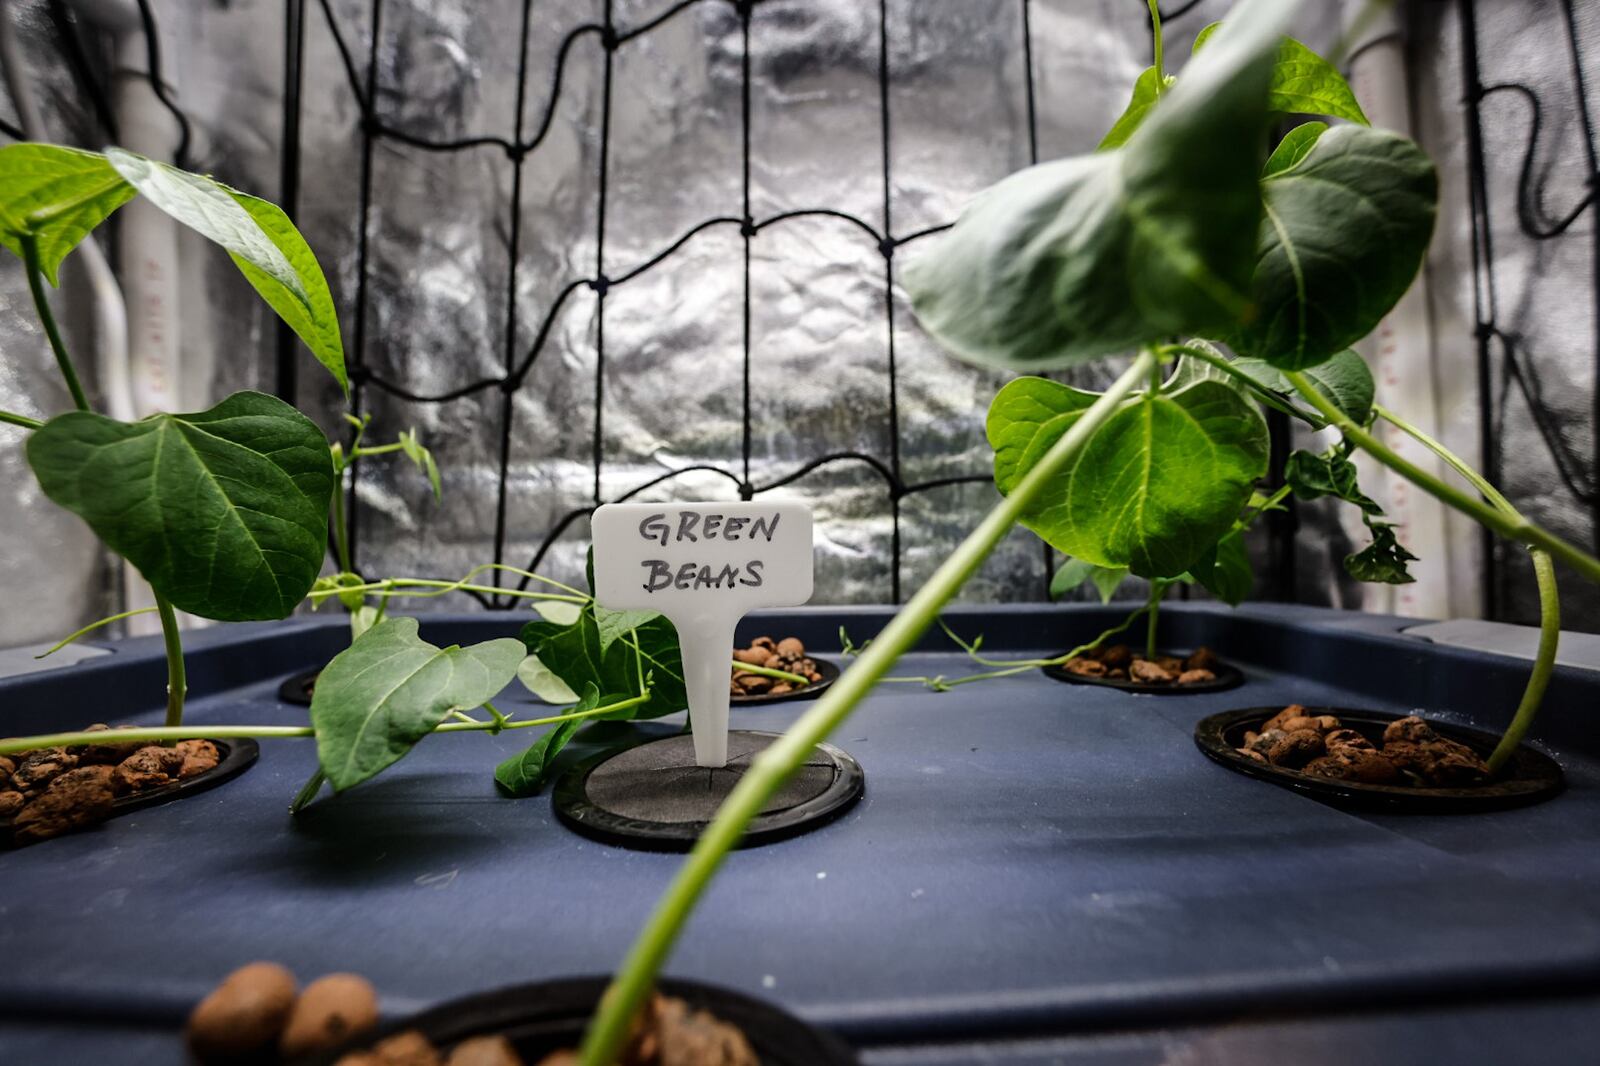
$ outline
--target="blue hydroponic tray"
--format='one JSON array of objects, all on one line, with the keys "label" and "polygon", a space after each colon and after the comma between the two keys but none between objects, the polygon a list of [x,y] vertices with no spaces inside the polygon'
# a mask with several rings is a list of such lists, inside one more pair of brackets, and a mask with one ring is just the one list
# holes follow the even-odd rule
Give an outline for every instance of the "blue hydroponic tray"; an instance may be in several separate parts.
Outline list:
[{"label": "blue hydroponic tray", "polygon": [[[1403,620],[1302,608],[1173,606],[1163,612],[1164,644],[1210,644],[1247,671],[1247,684],[1230,692],[1161,699],[1053,682],[1035,672],[937,694],[913,685],[881,685],[834,739],[865,767],[867,796],[841,820],[810,835],[733,855],[675,953],[669,971],[761,995],[848,1036],[871,1062],[1159,1062],[1175,1047],[1237,1063],[1275,1046],[1294,1061],[1570,1061],[1561,1034],[1600,1017],[1600,764],[1593,718],[1600,672],[1560,669],[1536,736],[1567,770],[1569,790],[1543,806],[1469,817],[1350,814],[1215,766],[1194,748],[1192,725],[1218,709],[1292,702],[1412,710],[1494,729],[1511,713],[1525,677],[1526,662],[1439,647],[1400,634]],[[185,1013],[226,971],[255,958],[278,959],[304,978],[350,969],[374,979],[390,1014],[514,982],[609,971],[682,858],[598,845],[562,827],[544,797],[513,802],[496,795],[491,768],[529,737],[434,736],[382,777],[290,820],[286,803],[315,766],[311,741],[263,741],[259,765],[221,788],[0,858],[0,1061],[179,1062]],[[210,629],[191,638],[192,722],[300,723],[306,711],[275,700],[279,681],[336,653],[348,632],[340,620]],[[19,734],[104,721],[159,720],[163,675],[159,641],[139,640],[65,669],[0,681],[5,733]],[[1023,607],[950,612],[946,619],[992,653],[1051,653],[1093,634],[1117,613],[1099,608]],[[790,611],[747,621],[741,635],[796,633],[827,656],[842,622],[860,643],[889,617],[883,608]],[[425,638],[464,643],[516,632],[520,617],[424,615]],[[970,667],[938,637],[897,672],[958,675]],[[734,727],[783,729],[807,703],[733,710]],[[525,712],[532,698],[514,691],[498,704]]]}]

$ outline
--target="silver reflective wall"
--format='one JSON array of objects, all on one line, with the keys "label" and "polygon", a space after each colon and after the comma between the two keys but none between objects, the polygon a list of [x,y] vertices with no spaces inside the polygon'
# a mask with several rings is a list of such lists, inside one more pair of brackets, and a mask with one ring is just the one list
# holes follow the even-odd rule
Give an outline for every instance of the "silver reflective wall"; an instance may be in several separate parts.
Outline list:
[{"label": "silver reflective wall", "polygon": [[[370,574],[453,576],[494,557],[500,527],[504,561],[523,567],[550,541],[540,569],[566,581],[580,578],[588,524],[572,512],[667,477],[637,498],[736,497],[738,480],[766,487],[840,451],[868,456],[916,491],[899,500],[902,596],[910,593],[994,501],[988,470],[983,413],[1003,379],[946,358],[920,332],[891,280],[893,267],[982,187],[1029,162],[1091,149],[1149,58],[1145,6],[1137,0],[890,0],[767,0],[753,7],[747,41],[736,5],[722,1],[614,0],[609,9],[620,43],[604,48],[605,0],[534,0],[520,65],[523,3],[383,0],[375,42],[373,0],[305,3],[297,218],[330,275],[351,356],[371,375],[359,399],[379,439],[414,426],[435,450],[445,475],[442,504],[405,463],[366,463],[357,490],[358,565]],[[194,126],[193,164],[251,192],[281,194],[287,6],[274,0],[207,5],[156,0],[167,82]],[[108,572],[74,521],[39,503],[10,432],[0,439],[7,499],[0,516],[7,595],[47,586],[68,592],[49,610],[0,621],[0,643],[52,634],[109,603]],[[852,458],[814,469],[774,490],[817,509],[819,602],[884,601],[893,595],[894,502],[880,467]],[[1433,264],[1440,346],[1472,344],[1460,304],[1471,285],[1460,153],[1459,44],[1450,4],[1425,4],[1410,21],[1421,131],[1445,167],[1446,216]],[[182,352],[204,395],[277,386],[274,321],[217,253],[183,243]],[[28,411],[60,410],[61,396],[28,311],[20,270],[0,266],[1,404]],[[63,61],[50,3],[20,3],[30,79],[47,102],[51,137],[89,145],[104,137]],[[1575,398],[1565,427],[1584,449],[1592,360],[1587,301],[1569,295],[1536,314],[1553,375]],[[1017,532],[966,589],[969,600],[1041,598],[1048,564],[1036,538]],[[1296,596],[1318,602],[1351,602],[1324,558],[1341,533],[1332,517],[1307,509]],[[1529,33],[1555,16],[1556,4],[1479,3],[1483,37]],[[335,433],[343,403],[326,375],[303,354],[297,363],[297,401]],[[1528,473],[1521,480],[1541,517],[1585,537],[1588,515]],[[1507,265],[1528,301],[1539,299],[1547,272],[1585,282],[1580,262],[1534,257]],[[1168,55],[1185,56],[1196,33],[1230,5],[1206,0],[1168,24]],[[1322,49],[1339,37],[1339,5],[1308,5],[1297,34]],[[363,152],[361,99],[370,89],[373,117],[392,132]],[[103,34],[84,16],[78,24],[95,61],[110,63]],[[1453,443],[1472,437],[1476,423],[1452,411]],[[406,399],[487,384],[439,404]],[[497,142],[539,140],[520,160]],[[1528,603],[1507,597],[1503,612],[1521,618]],[[443,152],[429,148],[481,137],[484,143]],[[885,263],[882,235],[905,241]],[[756,232],[741,233],[746,193]],[[494,382],[519,371],[509,395]],[[611,278],[603,299],[587,280]],[[1573,151],[1570,130],[1550,151]]]}]

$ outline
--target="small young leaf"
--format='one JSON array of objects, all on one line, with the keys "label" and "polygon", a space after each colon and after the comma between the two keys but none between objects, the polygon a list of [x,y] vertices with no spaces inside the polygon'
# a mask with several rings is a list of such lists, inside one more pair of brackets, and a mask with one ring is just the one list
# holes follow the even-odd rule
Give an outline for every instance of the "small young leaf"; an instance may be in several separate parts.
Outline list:
[{"label": "small young leaf", "polygon": [[529,654],[518,668],[518,678],[531,693],[544,702],[559,705],[573,702],[578,698],[568,685],[547,668],[536,655]]},{"label": "small young leaf", "polygon": [[600,647],[603,654],[608,651],[614,642],[629,633],[659,617],[659,612],[640,610],[614,611],[595,603],[593,607],[599,635]]},{"label": "small young leaf", "polygon": [[[1302,371],[1321,394],[1359,425],[1366,425],[1371,417],[1375,388],[1371,372],[1364,360],[1353,351],[1347,349],[1339,352],[1326,361]],[[1235,368],[1270,391],[1278,393],[1291,403],[1294,398],[1294,388],[1279,370],[1262,360],[1245,358],[1232,361]]]},{"label": "small young leaf", "polygon": [[1328,124],[1318,121],[1301,124],[1287,133],[1268,158],[1262,172],[1263,179],[1274,176],[1298,164],[1312,149],[1322,134],[1329,128]]},{"label": "small young leaf", "polygon": [[578,621],[583,609],[582,605],[563,601],[537,601],[534,606],[534,610],[544,619],[559,626],[568,626]]},{"label": "small young leaf", "polygon": [[1010,176],[978,196],[948,233],[908,264],[903,279],[920,324],[941,344],[960,358],[985,365],[1027,369],[1067,366],[1167,337],[1227,327],[1247,312],[1252,254],[1261,214],[1259,176],[1267,117],[1266,93],[1277,37],[1292,5],[1278,0],[1245,0],[1207,51],[1196,57],[1124,146],[1110,151],[1032,166]]},{"label": "small young leaf", "polygon": [[1228,337],[1235,352],[1290,370],[1315,366],[1371,332],[1406,292],[1421,265],[1434,225],[1437,181],[1432,163],[1417,145],[1396,133],[1345,125],[1325,131],[1297,163],[1262,180],[1265,214],[1251,289],[1258,315]]},{"label": "small young leaf", "polygon": [[1367,515],[1383,514],[1381,506],[1362,493],[1357,482],[1357,467],[1345,457],[1320,455],[1303,450],[1297,450],[1290,455],[1285,465],[1285,479],[1297,498],[1311,500],[1330,495],[1355,505]]},{"label": "small young leaf", "polygon": [[[1148,67],[1139,74],[1135,81],[1130,100],[1123,112],[1097,146],[1097,152],[1122,146],[1142,123],[1159,98],[1156,73],[1154,67]],[[1170,87],[1176,80],[1169,75],[1166,79],[1166,87]]]},{"label": "small young leaf", "polygon": [[350,611],[350,624],[352,636],[352,641],[359,639],[375,625],[379,618],[378,608],[373,605],[361,604]]},{"label": "small young leaf", "polygon": [[416,619],[392,616],[374,626],[328,664],[320,674],[310,710],[321,768],[336,791],[343,791],[373,776],[402,757],[454,710],[471,710],[494,698],[513,678],[526,650],[517,639],[502,638],[467,647],[439,648],[419,639]]},{"label": "small young leaf", "polygon": [[1094,564],[1080,559],[1069,558],[1057,570],[1053,576],[1049,589],[1049,595],[1052,600],[1060,599],[1064,595],[1089,580],[1092,574],[1097,568]]},{"label": "small young leaf", "polygon": [[1196,581],[1223,602],[1235,607],[1248,598],[1253,588],[1253,571],[1241,530],[1235,529],[1224,535],[1191,571]]},{"label": "small young leaf", "polygon": [[[1125,567],[1141,577],[1173,577],[1187,570],[1235,521],[1256,480],[1265,473],[1268,448],[1267,428],[1258,410],[1233,387],[1204,379],[1172,392],[1126,400],[1044,492],[1039,503],[1021,521],[1063,553],[1106,567]],[[1092,395],[1046,379],[1022,377],[1006,385],[991,406],[986,430],[995,452],[995,482],[1001,493],[1008,493],[1096,398]]]},{"label": "small young leaf", "polygon": [[288,217],[272,203],[234,190],[207,177],[183,171],[118,147],[105,152],[110,165],[147,200],[186,226],[224,248],[253,287],[307,345],[345,391],[349,390],[337,315],[326,280],[310,248]]},{"label": "small young leaf", "polygon": [[442,499],[442,485],[438,467],[430,450],[422,444],[414,429],[398,434],[398,440],[404,453],[417,468],[425,474],[436,500]]},{"label": "small young leaf", "polygon": [[83,518],[107,546],[133,564],[153,587],[181,610],[220,621],[280,619],[293,611],[316,581],[326,549],[328,507],[334,483],[329,445],[315,424],[283,401],[260,393],[242,391],[203,413],[157,415],[128,424],[86,411],[57,416],[27,439],[27,457],[47,497]]},{"label": "small young leaf", "polygon": [[[1340,118],[1365,126],[1369,123],[1346,80],[1332,64],[1297,40],[1286,37],[1281,40],[1272,73],[1268,104],[1273,111],[1289,114],[1323,115]],[[1201,30],[1192,49],[1197,53],[1222,23],[1212,23]]]},{"label": "small young leaf", "polygon": [[681,711],[687,706],[686,687],[676,631],[668,620],[658,615],[627,631],[627,639],[618,638],[603,650],[594,605],[588,606],[573,625],[560,626],[540,619],[526,624],[520,635],[527,649],[537,656],[546,668],[575,692],[582,692],[586,684],[594,684],[599,691],[641,695],[641,674],[652,699],[640,708],[635,717],[652,718]]},{"label": "small young leaf", "polygon": [[[135,191],[111,166],[103,155],[51,144],[19,143],[0,147],[0,244],[21,258],[23,254],[20,233],[33,232],[37,245],[42,273],[52,286],[58,285],[58,268],[64,257],[111,214],[135,195]],[[32,216],[50,216],[47,221],[35,221]]]},{"label": "small young leaf", "polygon": [[[513,797],[524,797],[537,793],[549,772],[554,758],[589,720],[581,719],[558,724],[542,735],[525,751],[502,762],[497,766],[494,775],[497,784]],[[592,683],[585,686],[582,698],[567,713],[580,713],[592,710],[601,705],[601,693]]]},{"label": "small young leaf", "polygon": [[1109,603],[1130,571],[1125,567],[1100,567],[1096,566],[1091,575],[1090,579],[1097,589],[1102,604]]},{"label": "small young leaf", "polygon": [[1418,558],[1398,542],[1391,523],[1374,521],[1364,516],[1364,520],[1373,536],[1373,543],[1361,552],[1347,556],[1344,561],[1347,571],[1359,581],[1392,584],[1412,583],[1414,579],[1405,564]]}]

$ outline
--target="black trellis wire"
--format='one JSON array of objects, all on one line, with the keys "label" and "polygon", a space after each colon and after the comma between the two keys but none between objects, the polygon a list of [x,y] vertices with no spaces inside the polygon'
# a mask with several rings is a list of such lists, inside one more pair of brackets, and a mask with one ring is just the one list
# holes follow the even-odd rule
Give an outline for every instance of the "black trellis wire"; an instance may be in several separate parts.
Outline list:
[{"label": "black trellis wire", "polygon": [[[596,294],[596,364],[592,503],[562,514],[525,567],[535,571],[571,524],[590,514],[602,501],[605,348],[604,305],[609,288],[633,280],[669,259],[698,235],[716,226],[738,226],[744,248],[741,473],[716,464],[695,464],[652,477],[613,498],[621,502],[688,473],[712,473],[729,480],[744,500],[794,483],[824,468],[844,463],[863,465],[884,482],[892,511],[891,596],[901,599],[901,502],[905,497],[954,485],[989,483],[989,472],[906,482],[901,466],[893,288],[895,249],[950,227],[945,223],[898,236],[893,234],[889,40],[887,0],[879,0],[879,93],[883,229],[859,217],[829,208],[792,209],[758,221],[750,211],[750,24],[759,0],[714,0],[732,6],[741,24],[741,213],[703,219],[649,259],[614,277],[605,272],[605,236],[614,52],[705,0],[679,0],[635,27],[619,28],[613,20],[613,0],[605,1],[602,22],[579,25],[564,37],[557,53],[546,109],[532,135],[525,130],[531,0],[523,1],[513,136],[479,135],[453,139],[428,138],[385,122],[377,112],[378,58],[384,0],[371,0],[364,75],[327,0],[317,0],[360,113],[360,166],[358,182],[357,271],[350,372],[352,412],[360,415],[367,385],[413,403],[441,403],[498,387],[502,395],[493,561],[504,561],[513,397],[534,367],[568,298],[585,286]],[[513,165],[503,373],[435,394],[419,394],[372,371],[365,361],[374,148],[382,138],[437,154],[498,147]],[[837,451],[814,457],[783,476],[762,483],[752,482],[750,247],[762,230],[799,218],[832,218],[856,227],[872,241],[883,260],[885,333],[890,439],[888,461],[860,451]],[[552,126],[571,49],[584,36],[595,36],[604,54],[594,275],[573,280],[558,292],[519,359],[517,289],[523,162],[541,145]],[[291,218],[298,214],[306,0],[286,0],[280,203]],[[115,122],[103,88],[85,59],[76,24],[62,0],[48,0],[62,51],[107,134],[115,141]],[[153,88],[180,128],[176,162],[186,164],[192,134],[189,120],[171,97],[162,75],[157,28],[148,0],[138,0]],[[1038,160],[1031,0],[1020,3],[1029,162]],[[275,383],[279,394],[293,403],[297,389],[297,340],[288,326],[278,323]],[[1270,528],[1278,589],[1292,588],[1292,525]],[[347,510],[352,559],[359,547],[358,464],[353,465]],[[1161,15],[1168,24],[1199,5],[1190,0]],[[486,607],[508,609],[514,598],[475,596]],[[1047,544],[1043,549],[1044,583],[1048,583],[1054,558]]]},{"label": "black trellis wire", "polygon": [[[660,252],[621,273],[608,273],[605,253],[614,55],[617,50],[705,0],[679,0],[637,26],[621,27],[614,21],[612,0],[604,2],[602,22],[579,25],[564,36],[558,49],[545,110],[530,135],[525,122],[531,1],[524,0],[521,20],[514,129],[510,137],[484,133],[448,139],[423,136],[387,122],[378,113],[377,51],[382,29],[384,0],[372,0],[368,22],[368,49],[363,73],[328,0],[317,0],[360,113],[361,153],[358,200],[357,273],[350,372],[352,409],[359,415],[367,387],[415,403],[441,403],[497,388],[501,393],[493,562],[504,562],[514,395],[531,373],[568,298],[584,287],[596,294],[592,502],[562,514],[524,567],[535,571],[569,527],[601,505],[604,461],[605,303],[609,291],[659,266],[701,233],[716,227],[737,227],[741,237],[743,265],[742,334],[742,440],[738,472],[718,464],[698,464],[663,473],[611,498],[618,503],[688,473],[713,473],[729,480],[745,501],[837,464],[863,465],[885,483],[891,516],[891,599],[901,600],[901,501],[911,495],[953,485],[989,483],[988,472],[908,482],[902,471],[894,305],[895,251],[903,246],[948,228],[946,224],[897,235],[893,229],[889,39],[887,0],[879,0],[878,100],[880,111],[882,226],[832,208],[798,209],[757,220],[751,211],[750,31],[759,0],[726,0],[739,19],[742,50],[740,76],[741,199],[739,215],[721,214],[696,223]],[[508,293],[502,373],[436,393],[419,393],[370,369],[365,360],[374,145],[383,138],[427,152],[450,153],[486,148],[502,151],[511,164]],[[751,245],[763,230],[800,218],[832,218],[860,230],[874,244],[883,261],[885,343],[888,389],[889,454],[886,460],[858,450],[817,455],[785,475],[762,483],[752,480],[751,348]],[[549,134],[561,98],[567,61],[575,45],[586,36],[595,38],[603,53],[594,273],[571,281],[557,292],[526,348],[518,348],[519,318],[516,298],[523,164]],[[300,58],[304,29],[304,0],[291,0],[286,58],[285,174],[298,165],[299,144],[287,135],[298,128],[300,108]],[[1029,0],[1020,0],[1030,162],[1037,160],[1037,129]],[[293,337],[284,331],[280,334],[279,392],[293,401]],[[353,557],[359,543],[358,463],[352,473],[347,511]],[[511,597],[478,597],[488,607],[509,608]],[[1175,18],[1194,6],[1191,1],[1166,17]],[[1051,557],[1046,547],[1044,580],[1048,582]]]},{"label": "black trellis wire", "polygon": [[[1511,94],[1523,101],[1528,111],[1527,134],[1515,195],[1519,231],[1532,241],[1560,239],[1600,196],[1600,145],[1597,141],[1595,118],[1589,106],[1583,52],[1573,0],[1561,0],[1562,19],[1587,169],[1586,194],[1554,221],[1547,221],[1534,168],[1543,119],[1541,98],[1529,85],[1512,81],[1483,84],[1475,0],[1460,0],[1463,65],[1463,103],[1467,119],[1469,197],[1473,244],[1474,309],[1482,468],[1492,483],[1502,482],[1502,431],[1508,398],[1520,394],[1567,494],[1588,510],[1594,544],[1600,550],[1600,222],[1590,219],[1592,340],[1596,382],[1591,398],[1591,449],[1587,462],[1566,443],[1543,396],[1536,356],[1523,349],[1519,335],[1501,325],[1482,111],[1483,101],[1496,94]],[[1497,617],[1501,608],[1498,545],[1486,529],[1482,535],[1484,565],[1483,606],[1485,617]]]}]

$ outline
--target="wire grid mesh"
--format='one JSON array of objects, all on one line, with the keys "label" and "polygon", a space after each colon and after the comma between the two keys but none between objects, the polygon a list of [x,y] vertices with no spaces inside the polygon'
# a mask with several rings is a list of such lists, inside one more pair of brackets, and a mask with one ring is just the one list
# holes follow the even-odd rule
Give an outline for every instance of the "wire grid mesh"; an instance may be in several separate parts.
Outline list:
[{"label": "wire grid mesh", "polygon": [[[1461,0],[1463,98],[1468,146],[1468,175],[1472,238],[1473,307],[1483,472],[1492,483],[1503,486],[1505,423],[1509,399],[1521,397],[1565,493],[1588,512],[1590,542],[1600,551],[1600,225],[1592,220],[1587,233],[1572,233],[1574,224],[1593,210],[1600,193],[1600,145],[1589,100],[1582,35],[1573,0],[1560,0],[1561,50],[1569,67],[1586,171],[1586,193],[1571,206],[1552,218],[1544,207],[1543,184],[1535,168],[1544,123],[1542,98],[1532,86],[1520,81],[1483,82],[1476,0]],[[1591,360],[1597,375],[1590,397],[1589,456],[1583,456],[1564,436],[1542,387],[1539,354],[1528,350],[1517,330],[1505,324],[1490,204],[1489,155],[1502,149],[1486,140],[1483,103],[1500,93],[1518,97],[1527,107],[1526,136],[1514,198],[1519,232],[1531,242],[1588,239],[1591,247]],[[1491,619],[1502,616],[1503,545],[1483,529],[1483,614]]]},{"label": "wire grid mesh", "polygon": [[[377,48],[383,31],[384,0],[372,0],[368,11],[366,56],[359,60],[329,0],[317,0],[323,20],[337,48],[347,86],[360,111],[357,243],[352,339],[349,352],[352,410],[359,415],[372,388],[411,403],[432,404],[499,391],[498,459],[492,562],[507,563],[507,507],[515,392],[524,385],[550,339],[555,322],[570,297],[586,288],[595,295],[591,501],[559,516],[523,568],[536,571],[559,539],[603,502],[621,502],[690,473],[723,477],[745,501],[791,484],[828,467],[854,463],[882,481],[890,519],[889,599],[902,599],[902,500],[951,485],[989,483],[988,470],[917,480],[908,479],[902,466],[899,368],[895,346],[895,256],[899,249],[948,228],[950,223],[896,232],[892,196],[890,28],[887,0],[877,3],[880,217],[871,219],[823,205],[755,217],[751,197],[751,32],[763,0],[681,0],[635,25],[619,25],[612,0],[605,0],[601,21],[581,24],[565,34],[556,53],[544,111],[533,123],[524,116],[531,78],[527,53],[535,5],[523,0],[519,29],[515,116],[511,131],[447,139],[423,137],[381,116],[375,102],[382,95]],[[367,366],[370,286],[369,256],[375,206],[373,151],[384,138],[433,154],[485,149],[503,151],[511,173],[508,233],[507,302],[501,372],[439,392],[419,392]],[[883,332],[888,428],[887,455],[844,449],[814,455],[787,473],[761,481],[753,478],[751,245],[762,232],[795,219],[834,217],[859,231],[881,260]],[[669,260],[696,236],[716,227],[739,233],[743,259],[741,447],[736,463],[695,463],[654,476],[608,498],[603,493],[607,358],[606,295]],[[728,4],[738,18],[740,38],[740,199],[735,209],[700,220],[649,259],[622,269],[606,257],[615,54],[701,3]],[[546,142],[561,98],[568,58],[579,45],[599,48],[603,54],[593,271],[562,286],[547,305],[526,348],[516,345],[522,328],[517,299],[524,165]],[[289,134],[298,129],[305,14],[303,0],[289,4],[284,170],[287,195],[300,148]],[[1020,7],[1029,162],[1038,161],[1030,0],[1014,0]],[[293,336],[280,329],[279,392],[292,401],[295,389]],[[360,540],[359,463],[353,471],[347,508],[353,557]],[[1041,551],[1041,593],[1048,582],[1053,558],[1047,546]],[[510,596],[478,596],[487,607],[506,608],[515,602]],[[1175,19],[1197,5],[1191,0],[1166,15]]]}]

